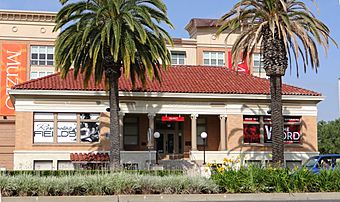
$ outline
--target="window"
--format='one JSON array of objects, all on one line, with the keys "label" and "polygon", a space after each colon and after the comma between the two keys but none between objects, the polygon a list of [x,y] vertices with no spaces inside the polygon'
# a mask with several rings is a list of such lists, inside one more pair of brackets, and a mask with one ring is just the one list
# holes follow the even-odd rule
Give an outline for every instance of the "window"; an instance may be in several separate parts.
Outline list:
[{"label": "window", "polygon": [[[245,115],[243,118],[243,143],[272,143],[272,124],[270,116],[251,116]],[[291,116],[285,116],[284,119],[284,132],[283,136],[285,144],[299,144],[301,137],[300,131],[301,125],[301,117]]]},{"label": "window", "polygon": [[77,141],[77,114],[73,113],[59,113],[57,116],[58,121],[57,126],[57,142],[60,143],[76,143]]},{"label": "window", "polygon": [[251,117],[245,116],[247,117],[244,117],[243,129],[244,137],[243,142],[246,143],[260,143],[260,117]]},{"label": "window", "polygon": [[[99,142],[99,113],[34,113],[34,127],[33,136],[34,134],[33,143],[74,143]],[[54,134],[58,134],[55,139]]]},{"label": "window", "polygon": [[137,145],[138,143],[138,126],[139,126],[138,122],[138,118],[136,117],[125,117],[124,120],[124,145]]},{"label": "window", "polygon": [[34,143],[53,143],[54,141],[54,136],[53,138],[54,130],[54,114],[52,113],[37,113],[35,114],[34,115],[34,127],[33,125],[34,130],[33,134],[34,138]]},{"label": "window", "polygon": [[53,68],[54,62],[54,47],[52,46],[31,46],[30,62],[31,66],[30,73],[30,79],[35,79],[43,77],[54,73],[54,66]]},{"label": "window", "polygon": [[74,165],[71,161],[65,160],[58,160],[57,163],[57,170],[74,170]]},{"label": "window", "polygon": [[260,54],[256,53],[254,54],[253,55],[253,74],[258,73],[265,73],[265,70],[263,68],[263,56]]},{"label": "window", "polygon": [[225,65],[225,59],[224,52],[203,52],[204,65],[215,66],[221,66]]},{"label": "window", "polygon": [[171,56],[172,64],[174,65],[185,64],[185,60],[186,54],[184,51],[171,51]]},{"label": "window", "polygon": [[33,169],[36,170],[52,170],[53,166],[53,161],[51,160],[34,160],[33,163]]},{"label": "window", "polygon": [[52,46],[31,46],[31,65],[42,66],[53,66],[54,64],[54,47]]},{"label": "window", "polygon": [[35,79],[40,78],[45,76],[50,75],[54,73],[53,71],[31,71],[30,75],[30,79]]},{"label": "window", "polygon": [[[204,145],[204,142],[202,138],[201,137],[201,133],[203,132],[207,132],[207,128],[206,119],[204,118],[197,118],[197,145]],[[207,142],[206,143],[207,145]]]}]

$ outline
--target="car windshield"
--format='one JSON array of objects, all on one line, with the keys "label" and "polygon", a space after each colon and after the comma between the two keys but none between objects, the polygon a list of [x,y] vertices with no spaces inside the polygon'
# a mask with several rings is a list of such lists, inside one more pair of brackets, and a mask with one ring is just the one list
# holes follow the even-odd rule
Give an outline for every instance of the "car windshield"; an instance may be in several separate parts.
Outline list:
[{"label": "car windshield", "polygon": [[311,157],[311,158],[307,160],[303,166],[303,167],[312,168],[317,162],[318,158],[316,157]]}]

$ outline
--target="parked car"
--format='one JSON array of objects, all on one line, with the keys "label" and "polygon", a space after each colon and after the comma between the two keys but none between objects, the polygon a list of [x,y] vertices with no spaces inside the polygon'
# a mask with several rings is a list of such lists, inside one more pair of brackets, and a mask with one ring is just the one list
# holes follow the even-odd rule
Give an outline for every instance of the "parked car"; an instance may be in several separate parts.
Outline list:
[{"label": "parked car", "polygon": [[326,154],[324,155],[314,156],[308,159],[302,166],[304,168],[306,168],[310,170],[314,173],[319,173],[321,169],[329,170],[340,169],[340,154]]}]

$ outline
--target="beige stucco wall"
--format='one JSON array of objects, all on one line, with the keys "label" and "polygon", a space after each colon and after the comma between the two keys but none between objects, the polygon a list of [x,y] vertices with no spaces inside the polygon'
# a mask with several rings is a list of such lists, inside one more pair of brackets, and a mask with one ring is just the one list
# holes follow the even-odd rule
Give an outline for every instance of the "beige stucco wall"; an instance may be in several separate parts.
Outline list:
[{"label": "beige stucco wall", "polygon": [[27,40],[37,40],[41,41],[48,40],[54,40],[57,36],[59,32],[52,32],[55,25],[54,21],[56,13],[50,12],[45,12],[23,11],[12,11],[0,10],[0,39],[4,39]]},{"label": "beige stucco wall", "polygon": [[5,22],[0,22],[0,30],[1,28],[0,36],[1,38],[10,39],[18,39],[41,40],[52,40],[56,38],[58,34],[58,32],[52,32],[53,28],[54,28],[54,24],[32,23],[21,23],[11,21],[4,23]]},{"label": "beige stucco wall", "polygon": [[224,47],[231,46],[235,41],[238,35],[239,34],[234,33],[229,35],[228,39],[226,40],[228,33],[225,32],[220,34],[221,35],[217,36],[216,35],[217,28],[198,28],[195,37],[197,40],[197,42],[198,46],[203,45],[220,46]]},{"label": "beige stucco wall", "polygon": [[185,65],[196,65],[196,47],[191,45],[189,45],[175,44],[173,47],[169,46],[168,47],[169,50],[172,51],[182,51],[186,52]]}]

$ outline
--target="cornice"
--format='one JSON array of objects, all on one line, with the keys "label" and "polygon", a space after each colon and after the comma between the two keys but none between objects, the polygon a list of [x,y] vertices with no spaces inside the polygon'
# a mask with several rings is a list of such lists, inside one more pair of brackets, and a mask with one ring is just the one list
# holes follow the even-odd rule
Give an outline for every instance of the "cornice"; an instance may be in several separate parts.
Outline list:
[{"label": "cornice", "polygon": [[56,13],[54,12],[47,12],[27,11],[20,11],[4,10],[0,10],[0,21],[14,21],[33,22],[45,22],[54,23],[56,15]]}]

